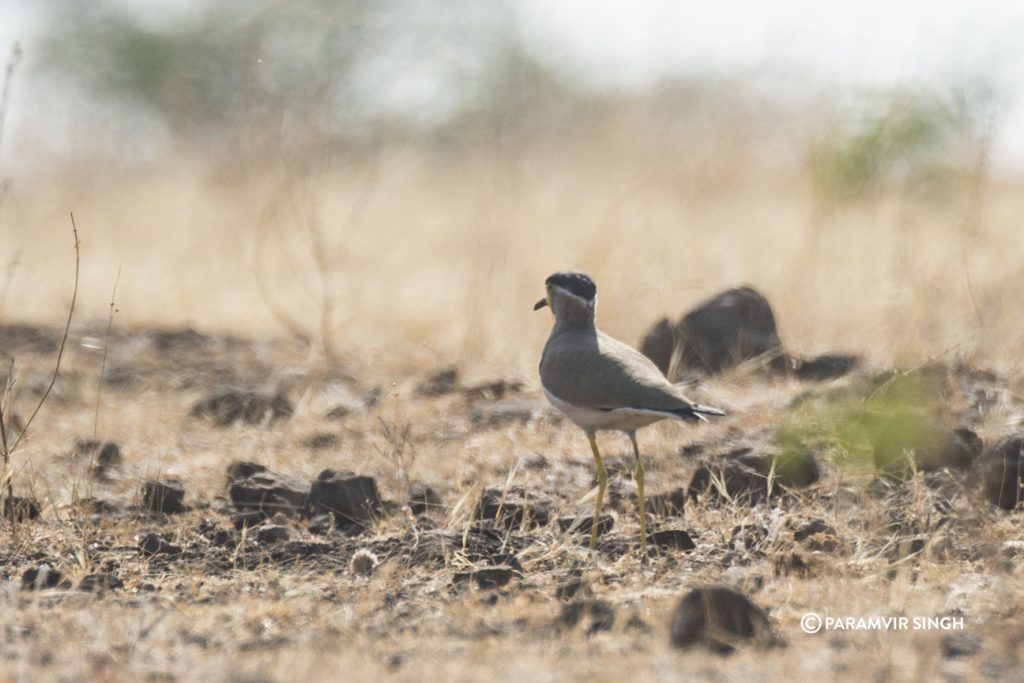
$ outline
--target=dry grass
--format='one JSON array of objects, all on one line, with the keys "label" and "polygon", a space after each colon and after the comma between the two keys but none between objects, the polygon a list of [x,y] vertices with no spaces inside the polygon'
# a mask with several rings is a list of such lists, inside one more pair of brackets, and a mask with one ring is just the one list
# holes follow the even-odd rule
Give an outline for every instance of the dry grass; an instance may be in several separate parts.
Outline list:
[{"label": "dry grass", "polygon": [[[308,480],[328,466],[376,476],[386,499],[402,501],[406,478],[431,485],[454,511],[435,520],[440,529],[460,534],[470,522],[467,506],[483,488],[513,480],[552,499],[561,514],[587,512],[593,472],[581,433],[545,414],[526,423],[481,430],[468,419],[475,405],[457,397],[417,398],[411,388],[421,375],[455,361],[468,381],[501,377],[526,381],[525,401],[540,407],[534,370],[550,319],[530,310],[549,271],[576,266],[594,274],[600,289],[599,321],[609,333],[634,341],[658,315],[679,313],[724,286],[752,283],[773,301],[787,346],[800,353],[843,349],[865,354],[869,369],[963,352],[1000,370],[997,405],[971,423],[989,441],[1022,421],[1019,303],[1024,286],[1018,221],[1024,202],[1019,184],[992,182],[968,243],[962,242],[968,185],[925,201],[892,194],[848,208],[821,209],[801,161],[781,159],[750,143],[755,131],[716,129],[661,145],[656,136],[629,127],[580,131],[566,140],[494,147],[450,158],[383,152],[365,209],[350,218],[366,187],[368,167],[356,161],[311,174],[283,167],[222,176],[187,161],[124,173],[83,168],[19,179],[0,219],[0,266],[21,254],[2,319],[55,324],[68,293],[67,209],[74,208],[82,235],[81,320],[105,321],[113,277],[122,268],[107,372],[130,369],[137,381],[130,389],[103,388],[98,434],[121,444],[126,460],[113,482],[99,484],[69,452],[76,439],[92,436],[104,325],[79,326],[65,372],[34,433],[15,456],[15,491],[44,502],[44,519],[0,536],[1,679],[206,680],[348,678],[418,680],[947,679],[1018,678],[1023,639],[1020,564],[1004,544],[1019,539],[1019,515],[990,510],[967,483],[949,498],[955,519],[942,528],[928,526],[938,494],[916,479],[891,499],[868,495],[870,472],[840,466],[833,452],[819,453],[827,473],[820,484],[772,507],[689,505],[684,519],[658,521],[694,532],[697,550],[663,556],[644,569],[631,554],[588,559],[584,546],[550,528],[524,534],[524,581],[495,593],[450,585],[460,562],[424,568],[393,552],[370,578],[355,577],[346,566],[355,548],[414,536],[409,517],[393,514],[365,536],[311,559],[272,563],[269,550],[251,543],[237,551],[262,563],[225,569],[196,531],[200,519],[231,526],[217,510],[228,462],[244,458]],[[697,399],[727,408],[733,417],[696,430],[663,423],[642,433],[650,494],[686,485],[697,463],[678,455],[681,445],[698,444],[710,458],[743,443],[762,449],[789,416],[786,406],[806,385],[736,374],[697,387]],[[768,609],[789,645],[778,650],[746,649],[728,658],[668,647],[669,613],[684,589],[706,581],[740,586]],[[254,265],[257,245],[263,243],[263,281],[281,306],[311,331],[319,325],[318,285],[308,241],[310,220],[323,228],[337,305],[333,332],[347,380],[291,341],[260,298]],[[226,380],[287,388],[297,407],[294,419],[265,428],[218,429],[185,419],[191,403]],[[839,615],[962,615],[983,649],[971,658],[943,658],[939,632],[802,634],[798,620],[809,609]],[[96,496],[127,506],[137,502],[140,482],[154,476],[179,477],[197,511],[161,520],[130,515],[91,521],[68,506],[81,497]],[[553,626],[561,605],[553,591],[578,565],[594,592],[618,610],[613,631],[590,636]],[[126,588],[102,598],[71,591],[20,592],[19,573],[45,558],[75,581],[110,560]],[[161,352],[134,330],[183,325],[249,339],[237,345],[216,338],[197,351]],[[197,552],[200,558],[151,562],[134,551],[139,533],[155,529]],[[827,521],[844,541],[837,551],[812,550],[791,539],[793,525],[812,518]],[[335,424],[322,418],[328,407],[368,387],[384,388],[382,403]],[[925,552],[915,559],[899,554],[903,538],[887,526],[895,509],[922,524]],[[23,401],[45,377],[50,356],[17,348]],[[737,524],[765,526],[770,539],[750,550],[731,543]],[[632,540],[638,527],[626,503],[616,511],[615,539]],[[401,472],[384,426],[398,431],[412,426]],[[337,435],[339,446],[324,451],[305,449],[302,439],[322,431]],[[609,456],[627,455],[627,442],[611,435],[600,437]],[[302,524],[290,523],[294,539],[315,540]]]}]

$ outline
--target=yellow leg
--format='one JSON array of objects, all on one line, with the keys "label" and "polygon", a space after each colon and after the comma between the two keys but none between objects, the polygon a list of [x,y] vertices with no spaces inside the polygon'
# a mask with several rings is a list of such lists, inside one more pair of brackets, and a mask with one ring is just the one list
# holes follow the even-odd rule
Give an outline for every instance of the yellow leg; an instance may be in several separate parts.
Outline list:
[{"label": "yellow leg", "polygon": [[592,553],[595,549],[602,502],[607,480],[607,473],[598,449],[594,433],[587,434],[597,468],[598,478],[598,489],[594,512],[590,543],[589,549]]},{"label": "yellow leg", "polygon": [[644,492],[644,469],[640,455],[636,439],[635,432],[628,433],[632,443],[635,457],[635,476],[638,492],[641,557],[642,562],[646,564],[648,558],[646,544],[647,540],[646,523],[645,497]]}]

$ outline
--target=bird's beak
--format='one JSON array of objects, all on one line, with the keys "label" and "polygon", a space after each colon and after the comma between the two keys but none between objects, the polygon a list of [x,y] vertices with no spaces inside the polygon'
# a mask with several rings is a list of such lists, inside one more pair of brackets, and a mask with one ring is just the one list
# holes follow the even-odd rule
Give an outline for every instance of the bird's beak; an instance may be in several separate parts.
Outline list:
[{"label": "bird's beak", "polygon": [[535,311],[548,306],[547,298],[543,298],[534,305],[533,310]]}]

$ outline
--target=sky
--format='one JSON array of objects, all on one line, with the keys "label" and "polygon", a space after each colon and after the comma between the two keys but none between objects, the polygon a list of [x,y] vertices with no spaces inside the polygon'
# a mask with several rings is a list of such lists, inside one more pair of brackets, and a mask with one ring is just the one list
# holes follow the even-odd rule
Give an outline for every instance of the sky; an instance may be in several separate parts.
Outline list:
[{"label": "sky", "polygon": [[[599,88],[639,88],[673,75],[714,74],[762,79],[771,87],[803,83],[848,88],[907,85],[993,89],[1001,117],[994,153],[996,165],[1024,170],[1024,3],[1020,0],[844,0],[718,0],[711,2],[652,0],[605,2],[598,0],[521,0],[511,5],[524,42],[538,57]],[[0,55],[5,59],[14,40],[21,39],[28,49],[43,20],[32,0],[0,0]],[[188,11],[199,0],[121,0],[145,13]],[[8,126],[27,125],[40,117],[14,111]]]}]

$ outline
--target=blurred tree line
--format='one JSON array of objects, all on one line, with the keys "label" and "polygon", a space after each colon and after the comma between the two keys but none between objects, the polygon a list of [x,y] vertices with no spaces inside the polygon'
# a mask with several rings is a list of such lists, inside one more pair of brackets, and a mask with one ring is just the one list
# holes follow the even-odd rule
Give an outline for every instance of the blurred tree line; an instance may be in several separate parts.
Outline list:
[{"label": "blurred tree line", "polygon": [[[155,122],[174,142],[228,160],[272,155],[283,147],[358,150],[384,141],[458,149],[496,136],[561,136],[622,107],[623,101],[642,102],[647,126],[656,125],[665,135],[713,115],[727,119],[740,113],[767,121],[785,116],[759,102],[752,105],[736,82],[691,75],[644,90],[609,93],[536,58],[525,45],[513,0],[424,3],[413,0],[237,0],[193,3],[158,13],[120,2],[51,3],[51,20],[38,63],[43,70],[87,90],[89,95],[117,105],[126,117],[140,114]],[[897,91],[871,94],[846,111],[829,112],[806,145],[814,192],[831,203],[855,200],[887,187],[936,188],[977,165],[978,147],[986,138],[985,96]]]}]

